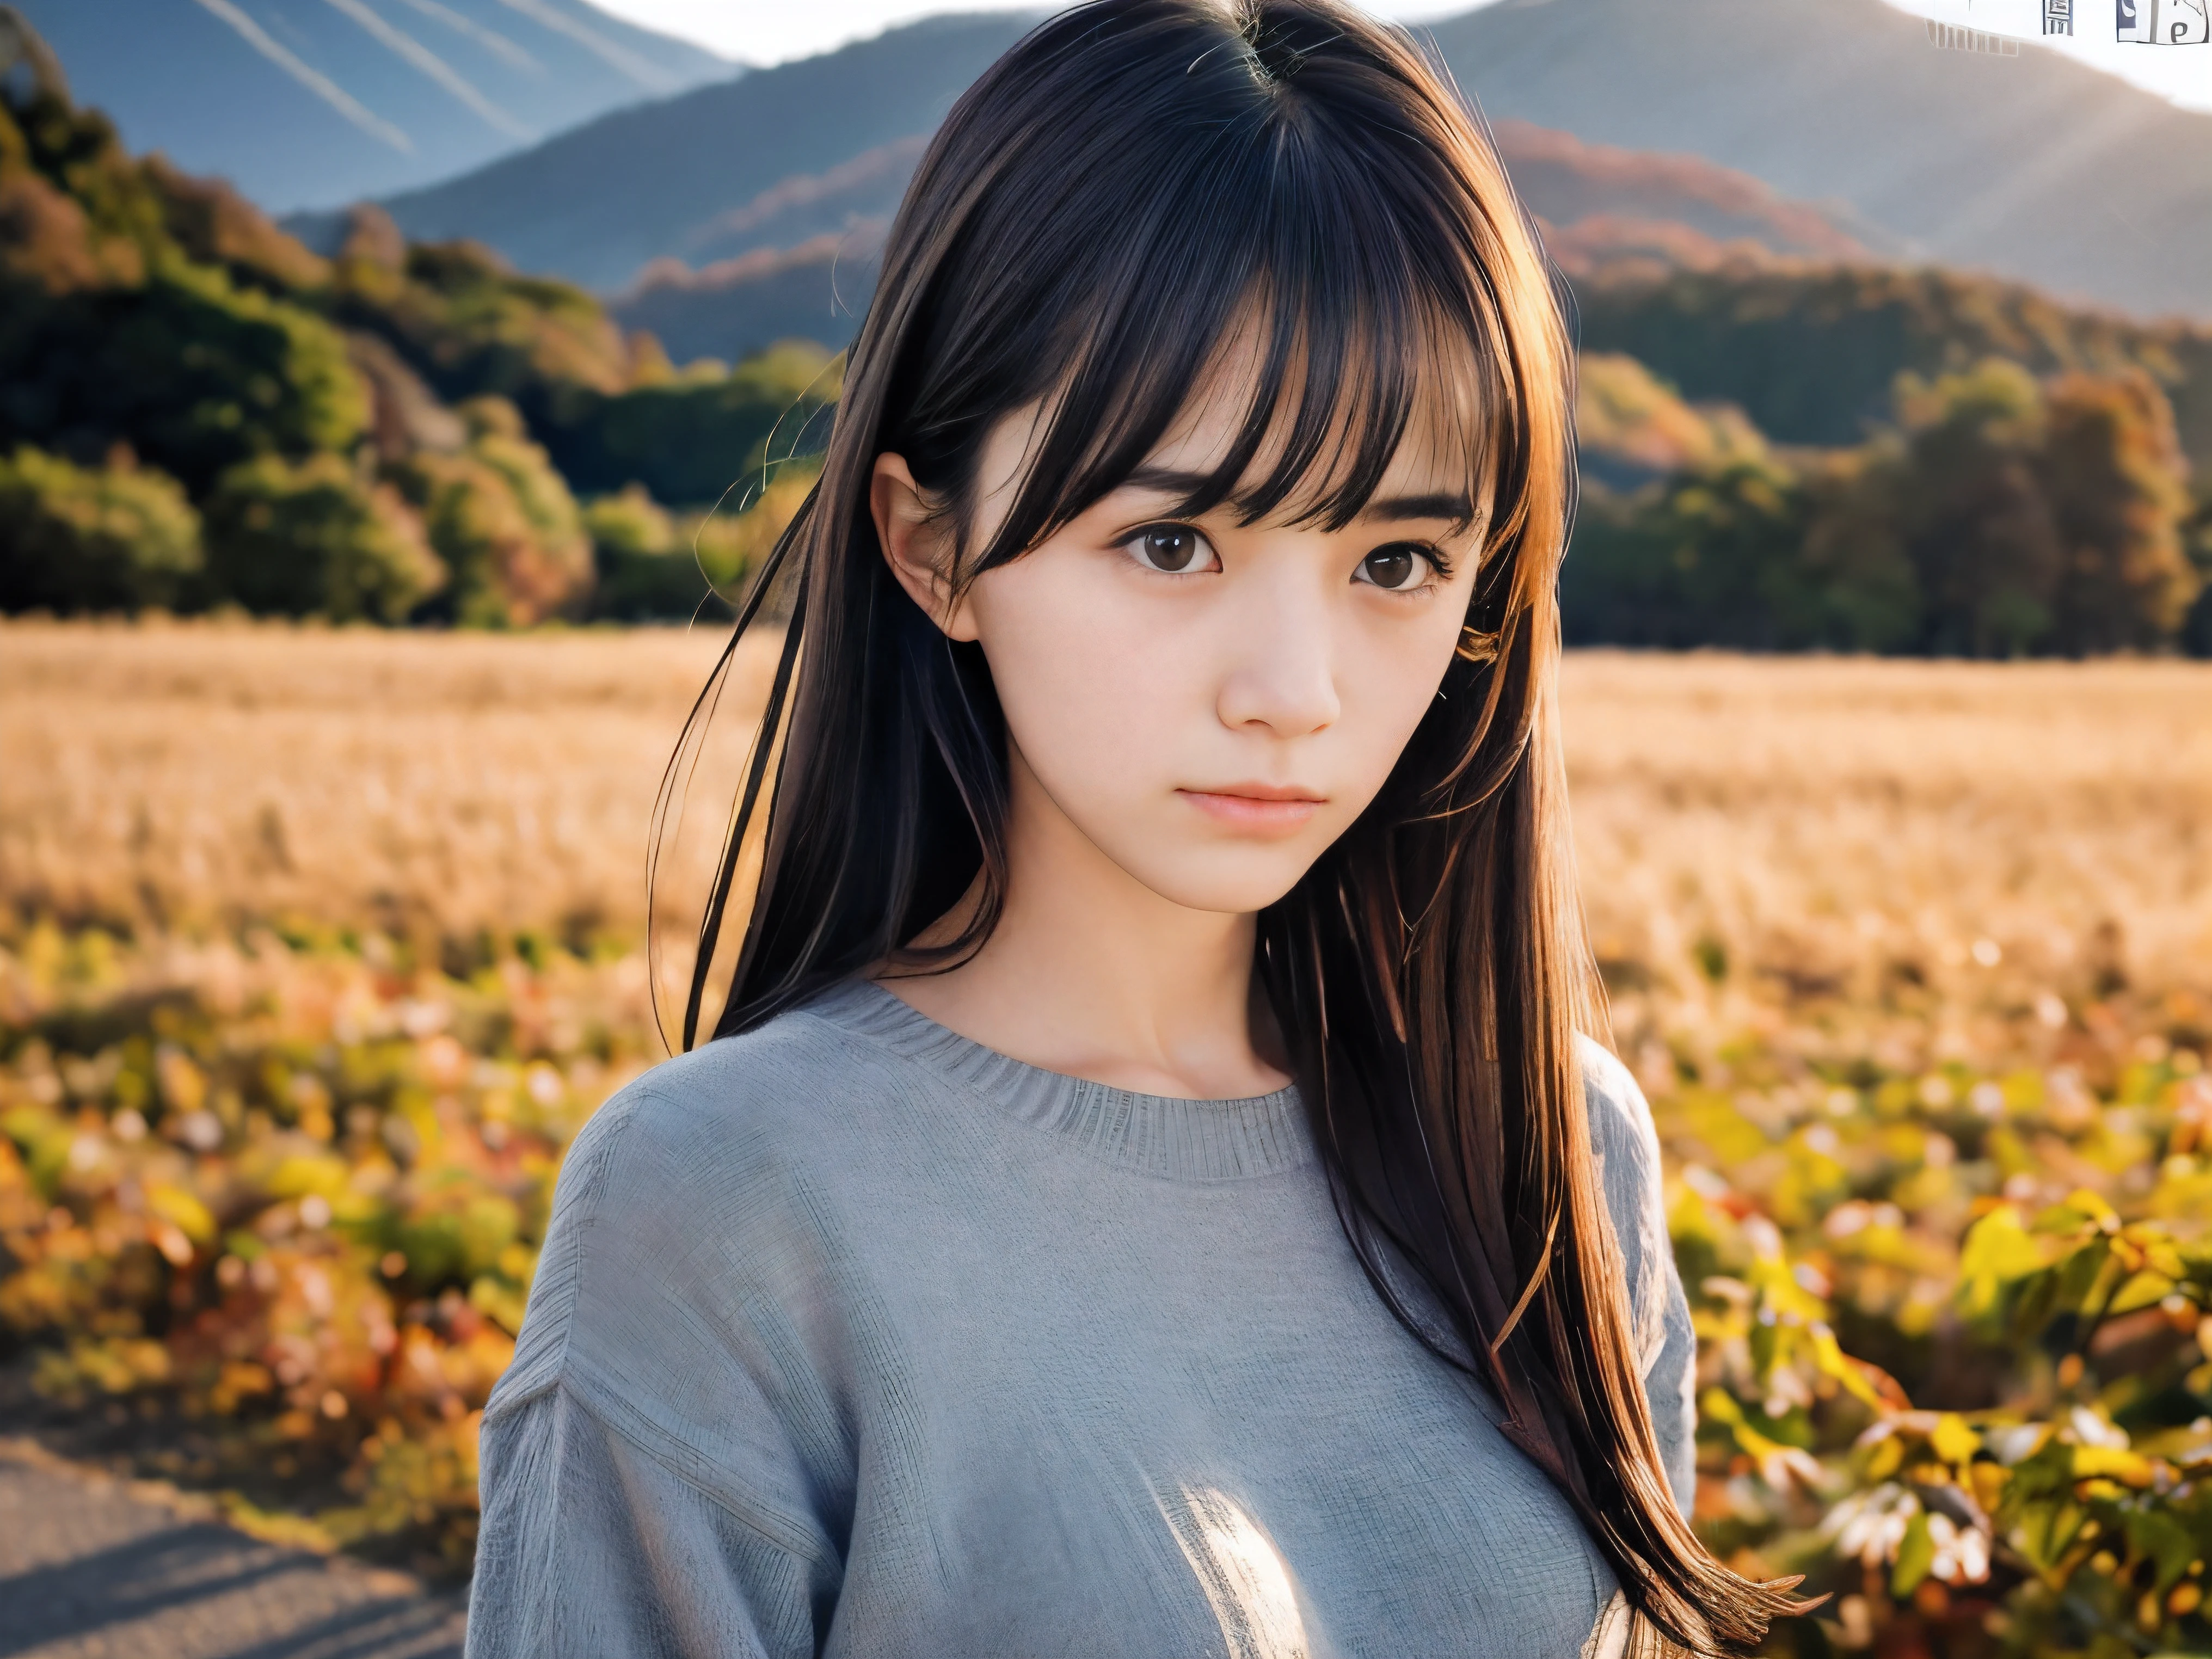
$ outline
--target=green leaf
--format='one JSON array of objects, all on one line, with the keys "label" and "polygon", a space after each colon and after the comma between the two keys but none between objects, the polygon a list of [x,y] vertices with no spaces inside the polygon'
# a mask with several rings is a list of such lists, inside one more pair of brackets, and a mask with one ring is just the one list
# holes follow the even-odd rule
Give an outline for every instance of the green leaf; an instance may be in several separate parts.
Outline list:
[{"label": "green leaf", "polygon": [[2156,1577],[2153,1592],[2161,1597],[2185,1576],[2191,1560],[2197,1558],[2198,1545],[2183,1523],[2170,1516],[2146,1510],[2128,1512],[2124,1522],[2132,1549],[2154,1562]]},{"label": "green leaf", "polygon": [[1891,1580],[1892,1593],[1899,1598],[1908,1597],[1928,1574],[1934,1562],[1935,1551],[1925,1511],[1914,1513],[1899,1544]]}]

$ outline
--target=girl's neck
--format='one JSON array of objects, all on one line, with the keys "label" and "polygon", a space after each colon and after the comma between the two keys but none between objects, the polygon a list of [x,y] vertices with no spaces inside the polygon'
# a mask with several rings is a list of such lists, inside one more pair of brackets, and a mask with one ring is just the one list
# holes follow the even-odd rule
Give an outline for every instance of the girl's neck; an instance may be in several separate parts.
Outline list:
[{"label": "girl's neck", "polygon": [[[1287,1084],[1273,1024],[1252,975],[1255,917],[1179,906],[1139,883],[1086,838],[1052,801],[1016,751],[1011,755],[1007,895],[1000,922],[975,956],[955,969],[936,975],[878,970],[879,982],[928,1018],[987,1047],[1048,1070],[1146,1093],[1193,1098],[1233,1098],[1268,1093]],[[950,913],[915,941],[927,945],[954,938],[981,898],[980,881]]]}]

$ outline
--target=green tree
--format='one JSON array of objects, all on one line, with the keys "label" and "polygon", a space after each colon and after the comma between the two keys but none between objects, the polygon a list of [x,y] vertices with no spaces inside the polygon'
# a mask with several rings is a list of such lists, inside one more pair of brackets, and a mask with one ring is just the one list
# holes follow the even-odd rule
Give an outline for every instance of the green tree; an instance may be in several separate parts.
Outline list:
[{"label": "green tree", "polygon": [[2166,400],[2148,377],[2137,372],[2110,376],[2069,375],[2048,390],[2047,430],[2039,480],[2050,504],[2064,559],[2054,599],[2056,646],[2069,654],[2156,648],[2176,637],[2203,584],[2185,547],[2182,532],[2191,511],[2186,470]]},{"label": "green tree", "polygon": [[1783,647],[1782,616],[1802,606],[1794,592],[1796,554],[1803,539],[1804,501],[1791,475],[1770,463],[1752,459],[1681,472],[1625,497],[1593,490],[1587,499],[1563,578],[1562,604],[1570,639],[1677,648],[1708,643],[1768,649]]},{"label": "green tree", "polygon": [[1804,643],[1838,649],[1889,653],[1911,650],[1920,631],[1924,607],[1921,578],[1893,522],[1870,497],[1865,482],[1875,457],[1865,448],[1829,453],[1808,463],[1806,486],[1810,501],[1805,541],[1801,551],[1801,590],[1812,603],[1794,635]]},{"label": "green tree", "polygon": [[341,321],[384,335],[447,398],[498,394],[522,405],[534,426],[543,426],[554,400],[587,392],[616,395],[636,382],[633,347],[591,294],[562,282],[520,276],[488,249],[467,241],[407,246],[380,210],[356,210],[354,228],[336,263],[335,313]]},{"label": "green tree", "polygon": [[254,455],[349,449],[367,422],[368,402],[337,331],[310,309],[265,291],[312,278],[319,262],[220,187],[191,185],[161,163],[133,161],[102,116],[74,108],[56,88],[40,87],[20,101],[0,96],[0,443],[29,443],[84,458],[122,442],[200,493],[223,468]]},{"label": "green tree", "polygon": [[1886,517],[1916,571],[1923,602],[1917,648],[1929,653],[1984,657],[2020,655],[2049,646],[2054,632],[2054,606],[2064,564],[2059,531],[2039,476],[2046,435],[2042,392],[2032,375],[2014,363],[1994,358],[1961,374],[1924,382],[1905,375],[1895,394],[1900,430],[1880,444],[1865,482],[1877,499],[1869,516]]},{"label": "green tree", "polygon": [[711,596],[689,538],[680,538],[676,524],[640,485],[632,484],[617,494],[599,497],[585,507],[582,516],[592,541],[597,581],[592,610],[598,617],[623,621],[689,617]]},{"label": "green tree", "polygon": [[336,455],[321,454],[295,464],[270,455],[240,463],[221,476],[207,507],[209,577],[217,596],[259,613],[320,614],[337,621],[399,622],[447,584],[447,568],[428,545],[420,520],[391,487],[366,481]]},{"label": "green tree", "polygon": [[1908,643],[1918,614],[1917,586],[1909,563],[1881,525],[1863,525],[1848,508],[1856,497],[1856,468],[1849,460],[1808,464],[1801,473],[1767,459],[1727,460],[1685,471],[1624,497],[1595,489],[1586,497],[1562,579],[1562,604],[1569,640],[1677,648],[1716,645],[1756,650],[1890,650]]},{"label": "green tree", "polygon": [[119,459],[100,468],[81,468],[60,458],[24,446],[0,460],[0,611],[46,609],[60,612],[135,611],[146,606],[174,606],[190,598],[203,565],[200,520],[177,483],[160,472]]},{"label": "green tree", "polygon": [[2183,527],[2183,547],[2198,576],[2199,592],[2180,629],[2180,644],[2193,656],[2212,659],[2212,467],[2199,469],[2197,496],[2191,516]]},{"label": "green tree", "polygon": [[479,397],[463,404],[458,411],[469,426],[471,453],[504,478],[531,527],[571,566],[578,563],[586,547],[586,532],[578,505],[564,477],[552,466],[544,448],[532,441],[521,416],[510,402],[496,397]]},{"label": "green tree", "polygon": [[818,447],[826,433],[826,414],[841,391],[837,359],[811,342],[784,342],[724,373],[718,365],[699,365],[670,380],[609,396],[580,392],[557,402],[545,424],[534,423],[563,475],[580,490],[610,493],[637,482],[661,501],[701,505],[719,501],[733,487],[758,486],[764,468]]},{"label": "green tree", "polygon": [[432,545],[453,573],[452,587],[441,601],[438,614],[465,624],[493,627],[523,626],[580,611],[590,595],[593,575],[592,544],[574,499],[538,447],[520,436],[520,420],[502,399],[477,399],[462,407],[473,431],[468,447],[462,454],[417,453],[390,468],[391,479],[424,520]]},{"label": "green tree", "polygon": [[254,290],[240,290],[220,270],[172,260],[136,289],[107,288],[27,306],[0,320],[0,438],[45,442],[80,452],[122,441],[198,491],[235,462],[267,453],[297,458],[320,450],[349,451],[367,427],[368,398],[337,331],[309,313]]}]

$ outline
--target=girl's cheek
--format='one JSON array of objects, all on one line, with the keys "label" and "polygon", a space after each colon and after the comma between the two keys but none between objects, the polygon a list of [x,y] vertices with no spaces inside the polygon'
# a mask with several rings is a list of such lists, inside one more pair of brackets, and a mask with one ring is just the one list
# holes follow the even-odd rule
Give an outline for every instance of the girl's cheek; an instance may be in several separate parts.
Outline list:
[{"label": "girl's cheek", "polygon": [[1038,775],[1083,793],[1126,797],[1131,789],[1179,781],[1168,776],[1212,717],[1203,685],[1205,666],[1195,641],[1172,638],[1109,606],[1036,608],[1006,621],[1014,624],[1014,637],[1003,652],[989,652],[1001,702],[1015,738]]}]

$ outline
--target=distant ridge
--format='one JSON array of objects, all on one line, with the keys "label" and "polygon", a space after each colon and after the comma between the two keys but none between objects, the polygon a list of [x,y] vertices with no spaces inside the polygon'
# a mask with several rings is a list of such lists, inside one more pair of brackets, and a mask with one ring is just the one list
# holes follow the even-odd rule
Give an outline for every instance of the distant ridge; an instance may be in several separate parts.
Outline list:
[{"label": "distant ridge", "polygon": [[[453,181],[390,198],[384,204],[404,230],[416,240],[471,237],[495,249],[523,270],[556,274],[606,291],[621,288],[656,258],[713,260],[767,246],[791,246],[858,216],[890,212],[919,153],[911,142],[933,131],[963,89],[1036,20],[1026,14],[935,16],[820,57],[785,64],[651,105],[621,110]],[[904,143],[887,167],[840,173],[861,157]],[[748,229],[727,228],[756,205],[762,215]],[[781,209],[767,198],[787,193]]]},{"label": "distant ridge", "polygon": [[[1517,122],[1560,136],[1519,143],[1514,173],[1572,265],[1627,252],[1698,265],[1735,240],[1801,258],[1869,257],[1976,268],[2135,314],[2212,317],[2212,115],[2190,112],[2083,65],[2033,48],[2006,59],[1936,49],[1921,21],[1875,0],[1795,0],[1783,7],[1725,0],[1507,0],[1423,30],[1506,143]],[[709,288],[733,295],[749,281],[773,282],[776,310],[832,318],[832,253],[844,312],[860,299],[844,281],[893,210],[922,140],[971,79],[1035,21],[1033,14],[938,16],[825,55],[613,114],[461,178],[391,200],[394,217],[415,237],[475,237],[530,269],[653,301],[672,336],[686,338]]]},{"label": "distant ridge", "polygon": [[[695,269],[677,258],[653,261],[609,308],[626,326],[652,331],[677,358],[740,358],[781,337],[805,337],[840,347],[850,337],[873,283],[889,219],[922,148],[919,137],[872,149],[828,173],[789,179],[690,235],[686,246],[743,250]],[[1871,261],[1878,256],[1830,210],[1784,199],[1753,177],[1693,157],[1661,156],[1586,144],[1569,135],[1509,120],[1495,130],[1502,156],[1565,268],[1583,276],[1633,258],[1697,269],[1770,257]]]},{"label": "distant ridge", "polygon": [[381,195],[464,171],[611,109],[738,75],[738,67],[692,46],[635,27],[576,0],[15,0],[63,61],[79,99],[106,110],[133,149],[161,150],[189,172],[222,175],[264,208],[280,211]]},{"label": "distant ridge", "polygon": [[1990,270],[2033,283],[2062,296],[2134,311],[2212,318],[2212,114],[2185,111],[2146,91],[2033,46],[2012,58],[1942,50],[1930,43],[1924,21],[1875,0],[1507,0],[1427,27],[1455,75],[1494,120],[1517,118],[1600,143],[1703,156],[1753,174],[1788,198],[1842,204],[1858,222],[1883,228],[1912,259]]},{"label": "distant ridge", "polygon": [[650,331],[678,362],[711,357],[736,362],[781,339],[811,339],[840,350],[851,341],[878,274],[885,220],[858,222],[845,234],[824,234],[790,249],[761,248],[695,270],[675,259],[658,261],[647,266],[635,286],[608,301],[609,313],[627,329]]},{"label": "distant ridge", "polygon": [[1747,173],[1691,155],[1653,153],[1589,143],[1570,133],[1509,118],[1493,123],[1494,141],[1522,200],[1546,222],[1553,244],[1575,243],[1580,258],[1602,264],[1613,244],[1651,241],[1671,247],[1677,263],[1708,264],[1731,250],[1828,260],[1867,260],[1904,251],[1896,239],[1835,204],[1816,204],[1788,198]]}]

